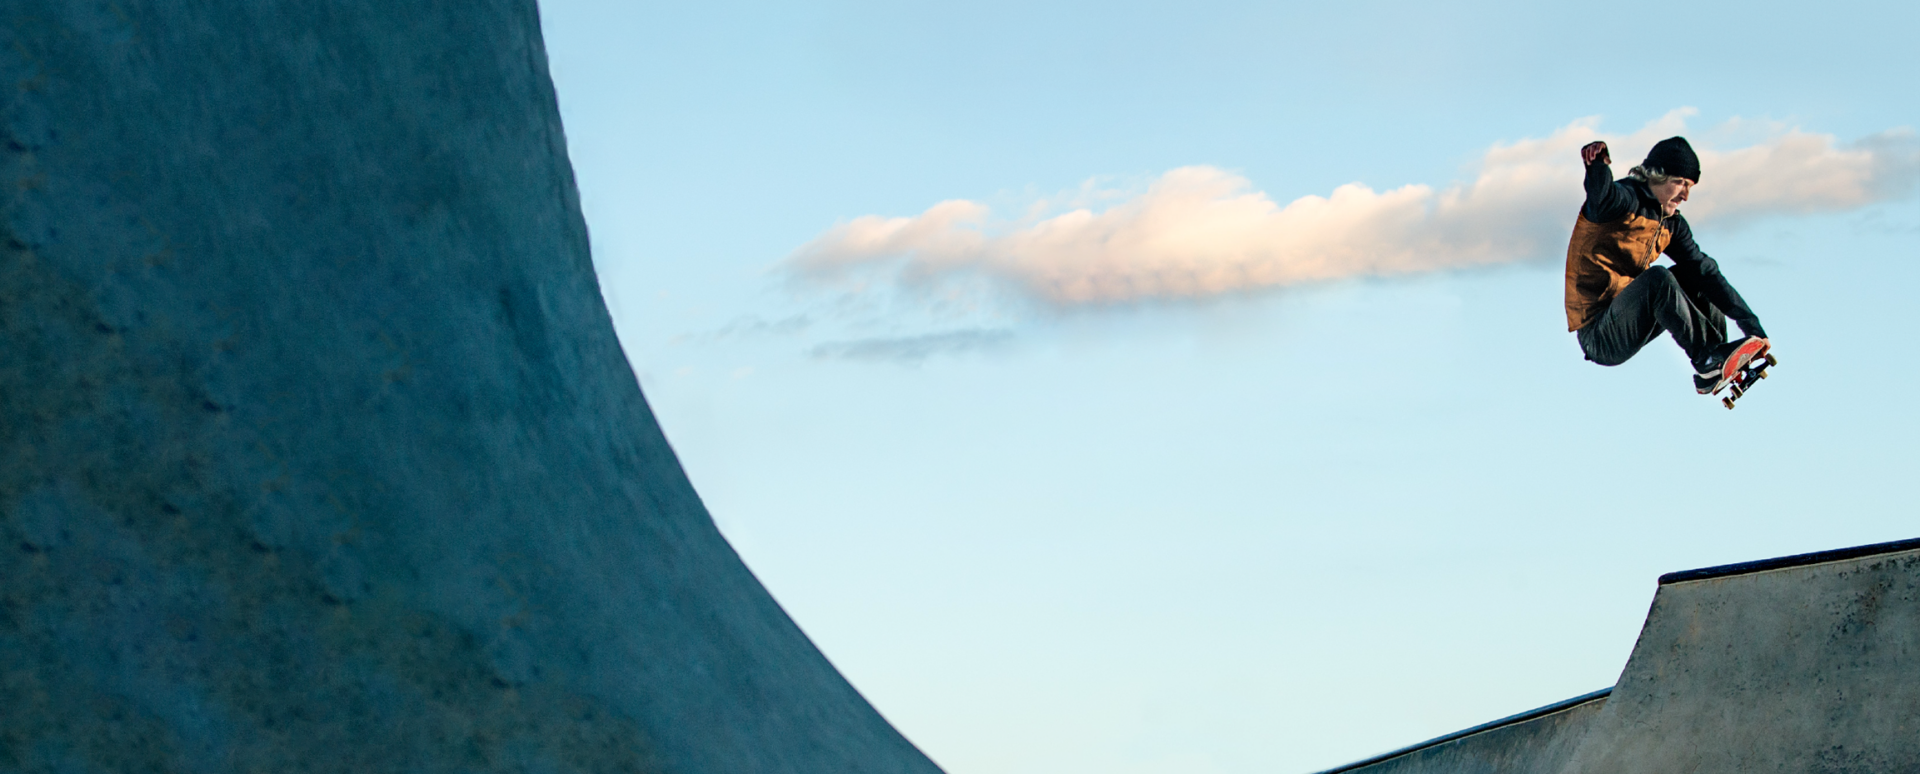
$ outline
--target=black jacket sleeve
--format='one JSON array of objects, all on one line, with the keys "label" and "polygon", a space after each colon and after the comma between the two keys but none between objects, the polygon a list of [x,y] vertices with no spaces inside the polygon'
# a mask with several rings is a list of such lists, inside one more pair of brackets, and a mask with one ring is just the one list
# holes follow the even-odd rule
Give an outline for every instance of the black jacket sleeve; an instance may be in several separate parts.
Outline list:
[{"label": "black jacket sleeve", "polygon": [[1691,233],[1691,229],[1683,215],[1675,214],[1671,220],[1673,232],[1665,253],[1675,264],[1674,270],[1683,287],[1701,295],[1729,318],[1736,322],[1746,335],[1767,337],[1757,317],[1720,271],[1716,261],[1700,250]]},{"label": "black jacket sleeve", "polygon": [[1637,194],[1626,186],[1616,182],[1607,164],[1597,161],[1587,166],[1585,179],[1586,201],[1583,207],[1583,212],[1589,221],[1596,223],[1607,223],[1621,219],[1634,210],[1638,201]]}]

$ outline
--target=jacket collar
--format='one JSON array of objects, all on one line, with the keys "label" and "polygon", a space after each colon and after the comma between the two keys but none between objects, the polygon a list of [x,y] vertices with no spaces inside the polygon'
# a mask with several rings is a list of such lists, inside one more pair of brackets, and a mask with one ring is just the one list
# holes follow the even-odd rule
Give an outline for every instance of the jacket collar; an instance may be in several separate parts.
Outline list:
[{"label": "jacket collar", "polygon": [[1635,178],[1628,178],[1620,182],[1633,191],[1637,198],[1639,214],[1654,220],[1664,221],[1673,217],[1663,214],[1659,202],[1652,194],[1650,188],[1646,182]]}]

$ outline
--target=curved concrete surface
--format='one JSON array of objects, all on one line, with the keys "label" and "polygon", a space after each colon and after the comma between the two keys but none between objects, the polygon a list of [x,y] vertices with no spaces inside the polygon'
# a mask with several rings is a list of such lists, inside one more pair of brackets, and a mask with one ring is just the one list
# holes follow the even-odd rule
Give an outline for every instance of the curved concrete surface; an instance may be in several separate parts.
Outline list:
[{"label": "curved concrete surface", "polygon": [[599,296],[532,0],[199,0],[189,3],[9,0],[0,7],[0,542],[0,772],[937,772],[855,692],[781,611],[719,535],[650,414]]},{"label": "curved concrete surface", "polygon": [[1664,576],[1632,656],[1611,693],[1579,698],[1333,770],[1365,773],[1558,772],[1565,774],[1613,774],[1619,772],[1677,772],[1707,774],[1772,771],[1829,774],[1890,774],[1920,771],[1920,539],[1675,573]]}]

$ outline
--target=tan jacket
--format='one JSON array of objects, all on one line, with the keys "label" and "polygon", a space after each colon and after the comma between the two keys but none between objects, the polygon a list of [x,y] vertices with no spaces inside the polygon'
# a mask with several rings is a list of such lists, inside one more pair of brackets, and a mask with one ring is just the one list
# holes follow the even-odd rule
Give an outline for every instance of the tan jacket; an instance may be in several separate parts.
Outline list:
[{"label": "tan jacket", "polygon": [[1568,247],[1565,277],[1565,302],[1569,331],[1576,331],[1604,312],[1611,300],[1665,251],[1673,235],[1663,222],[1632,212],[1617,222],[1593,223],[1582,213],[1578,218]]}]

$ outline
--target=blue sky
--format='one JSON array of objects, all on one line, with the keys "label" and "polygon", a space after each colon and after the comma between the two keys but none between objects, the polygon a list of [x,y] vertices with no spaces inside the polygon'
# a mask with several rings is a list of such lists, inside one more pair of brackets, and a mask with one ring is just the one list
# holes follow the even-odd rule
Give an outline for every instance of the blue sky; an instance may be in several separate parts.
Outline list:
[{"label": "blue sky", "polygon": [[[1312,771],[1609,685],[1625,661],[1660,572],[1920,535],[1904,486],[1920,408],[1900,402],[1915,365],[1874,361],[1899,344],[1920,269],[1912,81],[1920,59],[1905,38],[1920,20],[1912,4],[1505,4],[967,3],[646,4],[547,0],[542,21],[605,296],[648,398],[720,527],[785,608],[881,712],[952,773]],[[1701,183],[1683,212],[1774,335],[1783,365],[1734,413],[1691,393],[1684,358],[1664,339],[1619,369],[1583,363],[1561,315],[1561,261],[1578,191],[1577,145],[1592,136],[1614,141],[1618,172],[1669,131],[1683,131],[1707,153]]]}]

